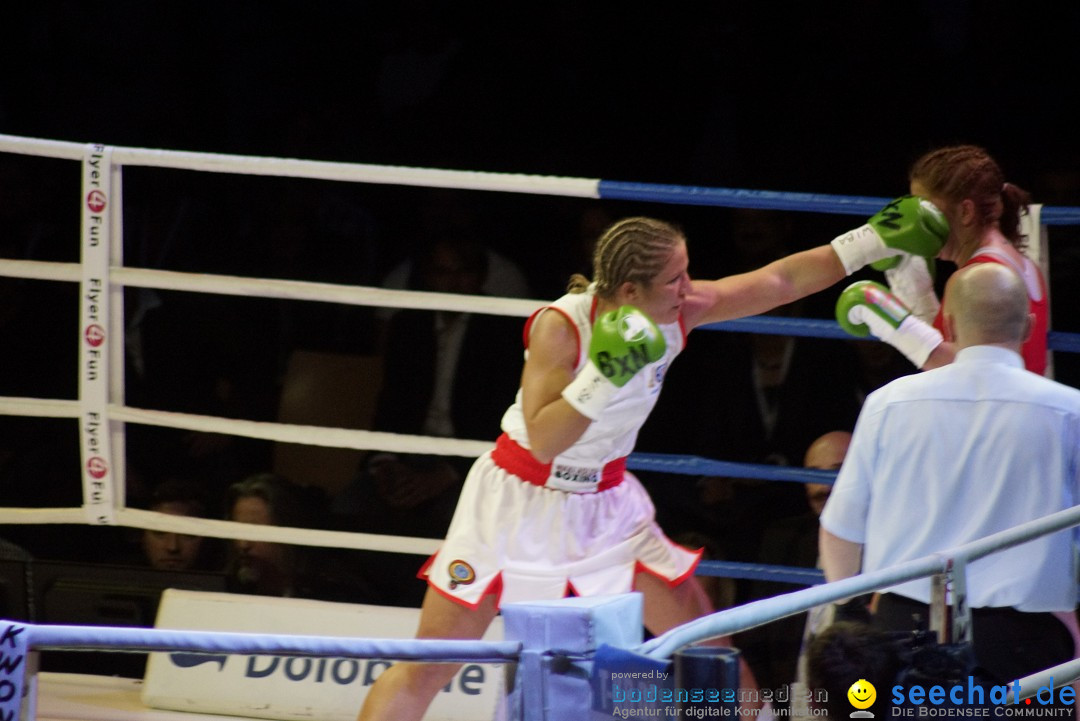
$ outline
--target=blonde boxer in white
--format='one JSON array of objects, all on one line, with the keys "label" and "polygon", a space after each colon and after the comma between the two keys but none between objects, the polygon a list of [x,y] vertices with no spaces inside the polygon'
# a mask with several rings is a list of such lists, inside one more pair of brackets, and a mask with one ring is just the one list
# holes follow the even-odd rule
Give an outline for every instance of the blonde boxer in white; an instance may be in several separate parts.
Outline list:
[{"label": "blonde boxer in white", "polygon": [[[656,402],[668,364],[685,346],[685,336],[680,322],[658,326],[664,337],[664,354],[632,376],[573,445],[544,465],[530,451],[521,390],[502,420],[503,433],[494,451],[479,460],[468,475],[444,546],[424,569],[429,583],[448,598],[475,608],[484,594],[495,593],[500,603],[565,597],[570,592],[582,595],[633,591],[635,571],[640,568],[671,584],[683,581],[693,571],[700,556],[668,540],[654,520],[655,510],[645,490],[624,467],[639,430]],[[526,337],[545,312],[560,312],[576,330],[579,350],[575,376],[586,362],[596,316],[597,300],[592,290],[565,296],[532,316],[526,326]]]},{"label": "blonde boxer in white", "polygon": [[[670,542],[654,523],[652,503],[634,478],[625,472],[625,460],[661,388],[667,367],[684,345],[687,333],[697,326],[761,313],[824,289],[844,278],[852,264],[840,261],[841,246],[827,244],[783,258],[754,271],[711,281],[691,281],[685,236],[679,228],[661,221],[642,217],[620,220],[607,229],[595,245],[593,282],[579,275],[571,279],[570,293],[530,320],[526,332],[528,349],[519,394],[503,419],[503,433],[493,451],[478,459],[465,484],[446,543],[425,569],[429,581],[418,632],[420,638],[480,638],[497,612],[499,602],[557,597],[572,591],[581,594],[615,593],[633,588],[644,594],[644,625],[656,635],[713,610],[692,572],[698,557]],[[360,720],[420,720],[433,697],[456,672],[453,664],[402,663],[389,668],[370,689],[360,713]],[[640,335],[649,338],[646,351],[631,346]],[[622,342],[617,336],[612,318],[624,320]],[[754,683],[744,664],[743,686]]]}]

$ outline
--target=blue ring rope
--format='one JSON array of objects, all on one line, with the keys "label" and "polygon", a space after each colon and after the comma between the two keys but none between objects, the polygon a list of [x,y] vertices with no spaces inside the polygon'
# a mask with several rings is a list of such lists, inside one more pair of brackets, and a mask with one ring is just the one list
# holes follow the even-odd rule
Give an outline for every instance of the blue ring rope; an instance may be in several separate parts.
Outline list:
[{"label": "blue ring rope", "polygon": [[[857,338],[845,332],[835,320],[796,318],[784,318],[772,316],[751,316],[722,322],[703,325],[703,329],[718,331],[770,334],[877,342],[873,337]],[[1049,331],[1048,336],[1048,348],[1053,351],[1072,352],[1080,352],[1080,334],[1061,331]]]},{"label": "blue ring rope", "polygon": [[[617,181],[600,179],[597,184],[597,196],[602,199],[654,202],[668,204],[697,205],[774,210],[805,211],[870,217],[893,198],[771,191]],[[1044,225],[1080,225],[1080,206],[1046,206],[1041,209],[1040,220]]]},{"label": "blue ring rope", "polygon": [[877,341],[873,338],[859,339],[845,332],[835,320],[778,317],[774,316],[750,316],[722,322],[702,325],[702,329],[735,332],[758,333],[834,339],[861,340]]},{"label": "blue ring rope", "polygon": [[698,564],[695,575],[721,577],[787,583],[803,586],[818,585],[826,582],[822,569],[776,565],[754,564],[726,561],[704,560]]},{"label": "blue ring rope", "polygon": [[831,485],[837,475],[836,471],[830,471],[790,466],[722,461],[688,455],[657,453],[633,453],[627,459],[627,467],[632,470],[640,470],[691,475],[733,477],[767,480],[777,480],[804,483],[817,483]]},{"label": "blue ring rope", "polygon": [[[676,204],[776,210],[816,212],[870,217],[892,198],[866,196],[854,196],[644,183],[607,180],[598,180],[597,185],[598,198]],[[704,326],[712,329],[838,339],[852,338],[833,320],[764,318],[759,316]],[[1049,226],[1080,225],[1080,206],[1044,206],[1040,214],[1040,222]],[[1048,336],[1048,349],[1068,352],[1080,352],[1080,334],[1051,331]]]}]

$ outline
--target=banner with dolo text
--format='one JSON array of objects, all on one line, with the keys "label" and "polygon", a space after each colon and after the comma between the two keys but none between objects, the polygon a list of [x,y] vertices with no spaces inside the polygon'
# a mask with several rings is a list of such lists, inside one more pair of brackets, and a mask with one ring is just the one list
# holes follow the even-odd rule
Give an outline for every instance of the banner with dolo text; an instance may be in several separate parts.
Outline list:
[{"label": "banner with dolo text", "polygon": [[[259,655],[170,653],[150,653],[142,694],[143,703],[152,708],[292,721],[354,721],[371,684],[392,662],[369,659]],[[298,599],[172,590],[164,592],[156,622],[156,628],[187,630],[367,638],[413,638],[419,621],[418,609],[334,603]],[[490,721],[503,715],[503,665],[466,663],[437,697],[424,721]],[[484,640],[502,640],[502,620],[497,617]]]}]

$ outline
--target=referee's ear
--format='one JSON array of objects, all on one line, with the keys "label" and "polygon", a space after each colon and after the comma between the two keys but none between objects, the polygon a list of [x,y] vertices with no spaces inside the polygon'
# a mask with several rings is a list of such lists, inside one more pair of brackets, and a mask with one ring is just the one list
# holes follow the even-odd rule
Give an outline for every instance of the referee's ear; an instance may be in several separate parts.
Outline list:
[{"label": "referee's ear", "polygon": [[942,314],[942,334],[945,342],[956,343],[957,339],[957,336],[955,328],[955,316],[946,308]]},{"label": "referee's ear", "polygon": [[1031,337],[1033,333],[1035,324],[1035,313],[1027,313],[1024,329],[1020,340],[1022,344],[1027,342]]}]

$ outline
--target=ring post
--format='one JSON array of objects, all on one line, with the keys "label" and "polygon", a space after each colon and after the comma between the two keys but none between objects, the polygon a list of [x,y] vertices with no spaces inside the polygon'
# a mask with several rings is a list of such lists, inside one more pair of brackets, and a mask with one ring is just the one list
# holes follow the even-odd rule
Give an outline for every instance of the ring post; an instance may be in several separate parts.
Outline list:
[{"label": "ring post", "polygon": [[629,648],[641,643],[643,633],[642,614],[643,605],[640,593],[570,598],[551,601],[505,604],[502,609],[505,640],[521,642],[522,648],[507,700],[508,715],[511,721],[562,721],[566,719],[611,719],[610,708],[605,715],[594,710],[594,686],[591,682],[596,651],[602,646]]},{"label": "ring post", "polygon": [[79,346],[79,425],[83,482],[83,507],[86,523],[113,526],[116,522],[114,457],[111,452],[111,435],[108,415],[110,368],[109,348],[110,326],[109,300],[112,294],[109,288],[112,204],[112,148],[94,143],[86,147],[82,163],[81,228],[82,235]]},{"label": "ring post", "polygon": [[674,681],[678,694],[679,718],[690,717],[689,710],[699,711],[692,716],[700,718],[719,715],[732,718],[737,714],[739,690],[739,664],[740,652],[733,648],[714,646],[688,646],[674,653]]},{"label": "ring post", "polygon": [[26,692],[33,689],[26,684],[30,670],[29,665],[29,648],[27,628],[16,621],[0,620],[0,721],[17,721],[24,718],[23,711],[24,698],[31,708],[29,719],[33,719],[34,696]]}]

